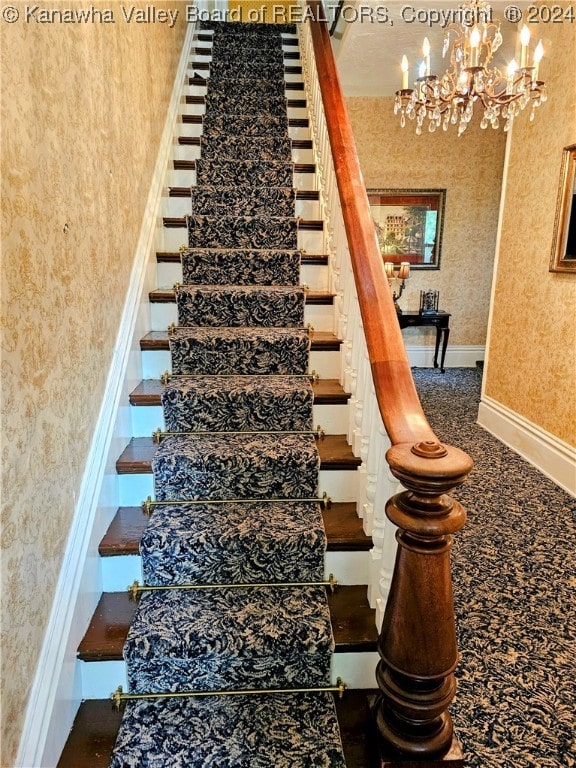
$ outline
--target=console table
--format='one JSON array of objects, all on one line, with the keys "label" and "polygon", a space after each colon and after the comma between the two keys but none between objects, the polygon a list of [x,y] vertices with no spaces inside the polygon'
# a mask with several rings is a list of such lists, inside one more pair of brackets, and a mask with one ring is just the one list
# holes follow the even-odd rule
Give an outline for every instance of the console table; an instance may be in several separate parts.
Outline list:
[{"label": "console table", "polygon": [[441,310],[434,313],[428,314],[421,314],[418,312],[404,312],[396,314],[401,328],[425,326],[432,326],[436,328],[436,338],[434,360],[434,367],[438,368],[438,354],[440,347],[440,342],[443,334],[440,362],[440,369],[442,373],[445,371],[444,364],[447,346],[450,332],[449,323],[450,314]]}]

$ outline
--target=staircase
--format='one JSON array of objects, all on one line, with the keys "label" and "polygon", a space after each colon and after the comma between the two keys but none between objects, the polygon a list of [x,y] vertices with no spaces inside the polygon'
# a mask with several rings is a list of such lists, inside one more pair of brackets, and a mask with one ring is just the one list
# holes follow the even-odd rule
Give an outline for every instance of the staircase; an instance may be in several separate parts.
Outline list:
[{"label": "staircase", "polygon": [[[356,512],[356,472],[361,463],[346,441],[349,396],[339,384],[341,340],[335,335],[321,208],[295,28],[209,24],[197,34],[183,97],[184,111],[165,212],[163,242],[157,254],[158,289],[150,292],[150,332],[141,339],[143,379],[130,396],[134,436],[117,461],[122,504],[100,546],[105,591],[79,649],[84,702],[59,766],[267,766],[368,766],[372,758],[359,735],[367,711],[364,690],[375,686],[377,623],[367,601],[368,553],[371,543]],[[122,712],[113,712],[107,696],[119,686],[140,698],[122,702]],[[352,690],[338,699],[339,678]],[[194,693],[192,697],[168,697],[166,693]],[[331,573],[339,583],[331,592]],[[138,580],[131,596],[126,586]]]}]

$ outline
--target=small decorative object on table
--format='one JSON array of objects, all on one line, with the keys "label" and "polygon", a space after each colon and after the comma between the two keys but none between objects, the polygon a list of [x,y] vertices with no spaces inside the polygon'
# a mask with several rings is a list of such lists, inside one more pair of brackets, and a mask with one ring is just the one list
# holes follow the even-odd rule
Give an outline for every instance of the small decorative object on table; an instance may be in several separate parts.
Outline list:
[{"label": "small decorative object on table", "polygon": [[427,290],[420,290],[420,307],[419,311],[421,315],[427,315],[436,314],[438,311],[439,291]]},{"label": "small decorative object on table", "polygon": [[406,284],[405,282],[410,276],[410,266],[409,262],[401,262],[399,265],[392,262],[385,262],[384,267],[385,273],[391,290],[394,281],[400,282],[399,292],[397,293],[393,289],[393,298],[395,309],[399,315],[402,311],[397,302],[401,297]]}]

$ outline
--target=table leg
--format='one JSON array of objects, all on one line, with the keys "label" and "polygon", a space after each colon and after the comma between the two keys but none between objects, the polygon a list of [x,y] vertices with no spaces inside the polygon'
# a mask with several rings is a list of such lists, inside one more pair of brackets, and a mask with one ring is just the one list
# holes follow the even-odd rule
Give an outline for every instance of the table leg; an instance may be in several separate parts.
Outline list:
[{"label": "table leg", "polygon": [[442,348],[440,362],[440,369],[443,374],[445,370],[444,364],[450,330],[449,327],[436,327],[436,339],[434,359],[434,368],[438,368],[438,354],[440,347],[440,341],[442,333],[444,334],[442,342]]},{"label": "table leg", "polygon": [[438,366],[438,354],[440,346],[440,342],[442,331],[443,330],[440,326],[436,326],[436,334],[435,349],[433,365],[436,369]]},{"label": "table leg", "polygon": [[440,369],[443,374],[445,370],[444,364],[450,331],[450,328],[446,327],[444,330],[444,334],[442,350],[441,356]]}]

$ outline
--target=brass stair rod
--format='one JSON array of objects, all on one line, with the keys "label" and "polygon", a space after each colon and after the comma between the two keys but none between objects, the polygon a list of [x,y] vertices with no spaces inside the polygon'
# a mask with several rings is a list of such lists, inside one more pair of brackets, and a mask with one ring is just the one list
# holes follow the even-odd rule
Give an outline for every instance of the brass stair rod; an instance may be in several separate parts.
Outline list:
[{"label": "brass stair rod", "polygon": [[201,377],[219,377],[223,378],[250,377],[264,378],[269,377],[306,378],[310,380],[314,383],[320,380],[319,374],[314,369],[311,373],[305,374],[264,374],[260,373],[256,374],[176,374],[165,371],[160,377],[160,382],[165,386],[168,384],[171,378],[188,377],[198,378]]},{"label": "brass stair rod", "polygon": [[[181,253],[185,251],[191,250],[195,250],[195,246],[190,246],[187,244],[182,244],[179,248],[179,252]],[[307,249],[302,248],[299,248],[295,249],[289,249],[298,252],[303,255],[307,255],[308,253]]]},{"label": "brass stair rod", "polygon": [[[196,288],[198,284],[194,283],[185,283],[175,282],[171,288],[176,292],[183,288]],[[309,292],[310,289],[308,284],[305,283],[297,285],[281,286],[286,288],[301,289],[305,292]],[[261,288],[272,287],[270,286],[256,286]]]},{"label": "brass stair rod", "polygon": [[223,499],[173,500],[154,500],[149,496],[141,504],[143,511],[147,513],[151,513],[153,506],[183,505],[190,504],[216,504],[262,502],[268,503],[281,502],[315,502],[320,503],[326,510],[331,507],[332,500],[325,491],[321,497],[303,498],[245,498]]},{"label": "brass stair rod", "polygon": [[338,677],[335,686],[302,688],[264,689],[246,689],[240,690],[206,691],[168,692],[135,694],[123,693],[122,686],[118,686],[117,690],[109,696],[118,710],[122,701],[144,699],[175,698],[189,698],[211,696],[229,696],[275,694],[304,693],[337,692],[341,699],[348,686]]},{"label": "brass stair rod", "polygon": [[320,581],[290,582],[246,583],[202,584],[141,585],[136,580],[127,588],[131,598],[136,599],[138,593],[149,591],[201,590],[212,589],[256,588],[289,587],[318,586],[328,586],[333,594],[339,583],[331,573],[328,580]]},{"label": "brass stair rod", "polygon": [[255,435],[266,435],[270,434],[277,435],[311,435],[320,439],[325,438],[325,431],[319,424],[315,430],[284,430],[236,431],[219,430],[177,431],[163,431],[160,427],[152,433],[153,442],[157,444],[161,442],[164,437],[172,436],[193,435]]},{"label": "brass stair rod", "polygon": [[[171,323],[167,328],[168,336],[171,337],[176,330],[183,329],[189,329],[196,326],[179,325],[175,323]],[[305,326],[299,326],[292,329],[293,330],[303,330],[308,331],[309,335],[313,336],[315,330],[313,326],[309,323]],[[268,330],[274,327],[269,327],[265,326]],[[259,326],[253,326],[256,328]]]}]

